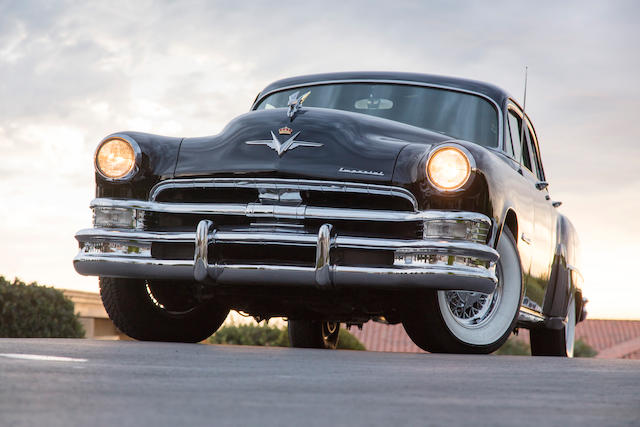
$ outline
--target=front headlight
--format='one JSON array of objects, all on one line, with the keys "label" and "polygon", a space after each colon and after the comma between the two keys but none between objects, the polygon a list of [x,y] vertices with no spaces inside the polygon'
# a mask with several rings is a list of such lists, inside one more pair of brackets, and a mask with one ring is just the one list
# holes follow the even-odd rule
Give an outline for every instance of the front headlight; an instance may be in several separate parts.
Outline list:
[{"label": "front headlight", "polygon": [[468,180],[471,174],[471,163],[468,156],[459,148],[451,146],[444,146],[433,152],[428,161],[426,168],[427,177],[432,184],[438,189],[444,191],[453,191],[462,187]]},{"label": "front headlight", "polygon": [[121,179],[129,177],[136,167],[136,151],[137,145],[134,147],[135,142],[131,142],[124,138],[116,137],[105,140],[99,147],[95,156],[95,163],[97,171],[106,178],[111,179]]}]

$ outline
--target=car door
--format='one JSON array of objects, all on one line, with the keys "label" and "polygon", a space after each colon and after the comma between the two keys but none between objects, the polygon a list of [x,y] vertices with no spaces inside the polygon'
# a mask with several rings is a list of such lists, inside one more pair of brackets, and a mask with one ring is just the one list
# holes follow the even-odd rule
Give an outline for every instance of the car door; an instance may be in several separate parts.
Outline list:
[{"label": "car door", "polygon": [[534,253],[530,270],[531,278],[526,294],[529,303],[529,307],[542,313],[542,306],[552,267],[556,225],[556,216],[549,193],[548,184],[546,180],[540,154],[538,142],[534,129],[528,117],[527,119],[526,140],[529,155],[535,190],[533,192],[532,200],[534,207]]},{"label": "car door", "polygon": [[521,127],[523,114],[519,107],[513,103],[508,103],[507,118],[511,147],[505,144],[505,152],[513,157],[516,162],[520,181],[518,198],[516,204],[519,231],[518,246],[523,267],[525,294],[523,301],[524,306],[537,312],[542,312],[542,305],[550,274],[553,257],[554,215],[540,158],[536,135],[528,118],[524,131]]},{"label": "car door", "polygon": [[509,187],[514,189],[511,193],[511,201],[516,211],[518,222],[518,236],[515,236],[522,265],[525,290],[529,286],[531,265],[534,254],[533,242],[535,218],[532,188],[535,184],[530,176],[530,173],[525,173],[526,165],[530,165],[530,159],[528,153],[523,151],[523,144],[520,138],[526,138],[526,132],[522,133],[522,111],[514,104],[508,104],[506,122],[505,152],[512,160],[512,164],[516,172],[513,181]]}]

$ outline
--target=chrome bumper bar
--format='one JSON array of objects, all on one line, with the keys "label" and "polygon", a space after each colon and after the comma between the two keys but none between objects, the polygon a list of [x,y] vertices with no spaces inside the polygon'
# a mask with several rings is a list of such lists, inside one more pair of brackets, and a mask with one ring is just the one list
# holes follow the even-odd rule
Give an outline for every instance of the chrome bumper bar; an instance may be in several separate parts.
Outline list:
[{"label": "chrome bumper bar", "polygon": [[163,202],[96,198],[91,203],[90,208],[113,208],[134,209],[140,211],[173,214],[221,215],[238,216],[252,218],[265,218],[307,220],[342,220],[392,222],[426,221],[433,220],[461,220],[478,222],[490,227],[491,223],[490,219],[484,215],[472,212],[441,211],[437,210],[417,211],[396,211],[322,207],[301,205],[297,206],[275,205],[266,205],[259,203],[167,203]]},{"label": "chrome bumper bar", "polygon": [[[201,220],[195,233],[177,233],[106,229],[86,229],[75,234],[82,248],[74,260],[74,267],[79,274],[133,278],[211,281],[221,285],[271,285],[312,286],[323,288],[418,289],[465,290],[489,293],[493,291],[497,282],[495,271],[498,254],[493,248],[483,244],[462,241],[404,240],[342,236],[334,234],[331,224],[323,224],[317,235],[298,233],[276,232],[227,231],[216,230],[210,220]],[[224,243],[316,247],[315,265],[311,267],[282,265],[244,264],[209,264],[208,252],[213,245]],[[400,261],[386,267],[363,267],[336,265],[331,262],[331,251],[338,248],[392,250],[401,255]],[[162,260],[151,257],[150,247],[153,242],[170,243],[194,243],[194,260]],[[427,261],[411,262],[413,255],[430,257]]]}]

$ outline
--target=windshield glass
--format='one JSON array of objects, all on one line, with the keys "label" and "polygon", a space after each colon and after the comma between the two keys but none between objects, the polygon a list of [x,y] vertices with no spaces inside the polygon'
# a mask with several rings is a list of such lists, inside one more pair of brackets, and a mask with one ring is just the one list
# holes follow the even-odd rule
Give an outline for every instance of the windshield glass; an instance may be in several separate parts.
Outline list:
[{"label": "windshield glass", "polygon": [[444,134],[453,138],[466,140],[485,146],[497,147],[498,143],[498,115],[493,105],[482,97],[452,90],[396,84],[376,83],[342,83],[300,87],[271,94],[261,101],[256,110],[287,107],[289,96],[298,91],[300,96],[310,92],[302,107],[315,107],[335,109],[370,115],[400,122]]}]

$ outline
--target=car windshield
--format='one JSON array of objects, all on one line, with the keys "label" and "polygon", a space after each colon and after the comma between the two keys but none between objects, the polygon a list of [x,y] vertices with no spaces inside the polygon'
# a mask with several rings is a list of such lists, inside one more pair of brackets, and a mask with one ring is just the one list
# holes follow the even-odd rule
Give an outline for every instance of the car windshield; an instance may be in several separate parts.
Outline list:
[{"label": "car windshield", "polygon": [[466,140],[485,146],[497,147],[498,143],[498,114],[493,105],[482,97],[453,90],[397,84],[377,83],[339,83],[302,87],[273,93],[262,100],[256,108],[257,110],[287,107],[289,96],[298,91],[300,96],[310,92],[303,105],[305,107],[320,107],[354,112],[388,119],[437,132],[458,139]]}]

